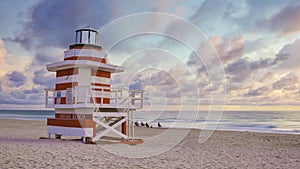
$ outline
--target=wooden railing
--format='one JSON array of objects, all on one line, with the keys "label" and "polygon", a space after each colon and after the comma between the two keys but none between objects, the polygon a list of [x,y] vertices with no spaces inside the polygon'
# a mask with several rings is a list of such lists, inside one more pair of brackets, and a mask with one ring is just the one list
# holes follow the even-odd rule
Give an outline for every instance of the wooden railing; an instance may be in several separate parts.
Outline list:
[{"label": "wooden railing", "polygon": [[[104,107],[106,106],[119,108],[117,107],[132,108],[139,109],[143,107],[143,90],[118,89],[110,89],[109,87],[89,86],[76,86],[68,91],[72,93],[67,96],[72,98],[66,100],[73,100],[71,101],[67,101],[67,104],[73,104],[77,105],[79,104],[89,106],[92,104],[95,106],[100,107]],[[54,104],[54,99],[56,95],[56,93],[54,89],[45,89],[46,93],[45,102],[45,106],[49,108],[54,107],[55,103]],[[107,102],[103,101],[106,99],[110,101]],[[50,96],[49,97],[51,91],[52,92],[54,93]]]},{"label": "wooden railing", "polygon": [[55,98],[56,92],[55,94],[55,89],[53,88],[49,88],[45,89],[45,94],[46,92],[45,99],[45,107],[48,108],[53,108],[54,106]]}]

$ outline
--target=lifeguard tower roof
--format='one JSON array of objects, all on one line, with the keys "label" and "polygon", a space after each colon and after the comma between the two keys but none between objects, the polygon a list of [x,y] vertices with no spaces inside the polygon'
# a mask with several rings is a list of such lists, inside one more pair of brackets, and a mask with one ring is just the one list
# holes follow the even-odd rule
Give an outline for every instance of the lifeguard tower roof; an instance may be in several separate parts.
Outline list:
[{"label": "lifeguard tower roof", "polygon": [[49,64],[47,66],[47,70],[51,72],[56,72],[56,71],[65,69],[69,68],[80,67],[84,68],[87,67],[96,69],[101,70],[112,73],[117,73],[122,72],[126,69],[124,67],[120,66],[113,65],[109,64],[100,63],[95,61],[85,60],[67,60],[63,61]]},{"label": "lifeguard tower roof", "polygon": [[122,72],[126,69],[121,66],[112,65],[107,63],[107,54],[98,43],[98,38],[99,34],[98,31],[88,26],[74,31],[76,32],[75,43],[69,46],[69,50],[64,51],[64,61],[53,63],[47,65],[47,70],[53,72],[60,70],[77,67],[82,68],[90,68],[104,71],[112,73],[117,73]]}]

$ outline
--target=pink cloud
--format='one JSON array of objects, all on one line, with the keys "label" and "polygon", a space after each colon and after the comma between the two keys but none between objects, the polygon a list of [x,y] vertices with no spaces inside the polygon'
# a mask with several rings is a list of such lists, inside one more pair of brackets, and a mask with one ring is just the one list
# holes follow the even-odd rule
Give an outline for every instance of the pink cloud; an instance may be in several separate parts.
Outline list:
[{"label": "pink cloud", "polygon": [[225,63],[227,62],[241,57],[244,51],[244,46],[245,40],[243,36],[244,35],[240,35],[236,37],[235,37],[231,40],[225,40],[222,42],[217,44],[216,47],[220,57],[223,63]]},{"label": "pink cloud", "polygon": [[281,78],[277,81],[272,84],[272,85],[274,89],[283,90],[296,90],[300,89],[298,87],[300,80],[299,82],[299,77],[294,74],[290,73],[285,76]]},{"label": "pink cloud", "polygon": [[295,70],[299,70],[300,60],[300,54],[299,56],[300,50],[300,39],[299,39],[294,42],[295,43],[285,45],[279,52],[278,54],[282,54],[287,55],[288,59],[281,63],[278,67],[278,69]]},{"label": "pink cloud", "polygon": [[273,30],[278,30],[283,33],[286,34],[288,34],[298,32],[300,31],[300,23],[298,22],[300,19],[300,6],[288,6],[275,15],[268,20],[267,19],[266,23],[272,31]]},{"label": "pink cloud", "polygon": [[5,58],[7,54],[7,52],[5,48],[4,47],[2,39],[0,39],[0,62],[4,62]]}]

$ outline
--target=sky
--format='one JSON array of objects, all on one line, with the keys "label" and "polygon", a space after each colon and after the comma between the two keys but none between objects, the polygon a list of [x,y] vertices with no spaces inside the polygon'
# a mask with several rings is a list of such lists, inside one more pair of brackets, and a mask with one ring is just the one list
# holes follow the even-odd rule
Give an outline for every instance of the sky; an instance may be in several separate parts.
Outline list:
[{"label": "sky", "polygon": [[0,82],[0,109],[42,109],[44,104],[44,88],[54,88],[55,74],[47,71],[46,64],[63,60],[63,52],[74,42],[76,29],[89,26],[99,30],[100,36],[99,42],[108,52],[108,63],[126,67],[126,72],[113,76],[112,85],[145,90],[148,101],[157,106],[203,105],[207,106],[213,104],[219,105],[236,106],[241,109],[248,106],[296,106],[300,105],[300,1],[296,0],[207,0],[157,0],[153,1],[113,0],[88,0],[84,1],[76,0],[69,1],[53,0],[49,1],[37,0],[0,0],[0,7]]}]

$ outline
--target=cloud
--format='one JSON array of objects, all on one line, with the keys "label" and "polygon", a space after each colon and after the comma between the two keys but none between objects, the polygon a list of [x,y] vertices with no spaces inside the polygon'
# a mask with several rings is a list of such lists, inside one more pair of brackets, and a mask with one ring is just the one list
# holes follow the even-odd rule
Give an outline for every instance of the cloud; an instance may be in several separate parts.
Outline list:
[{"label": "cloud", "polygon": [[2,39],[0,37],[0,64],[2,61],[3,63],[7,55],[7,52],[4,47]]},{"label": "cloud", "polygon": [[34,59],[33,60],[32,64],[37,66],[41,66],[41,65],[45,66],[47,64],[62,60],[62,57],[61,57],[63,54],[62,50],[60,53],[61,54],[51,54],[50,51],[52,52],[53,53],[53,51],[54,50],[49,50],[49,52],[42,53],[38,53],[36,54]]},{"label": "cloud", "polygon": [[270,88],[266,86],[261,86],[263,87],[260,87],[256,89],[252,90],[254,89],[250,89],[244,96],[260,96],[264,95],[264,96],[269,93],[270,89]]},{"label": "cloud", "polygon": [[232,80],[234,82],[241,82],[245,80],[250,77],[251,76],[249,76],[252,72],[251,68],[250,63],[248,60],[244,59],[239,59],[239,60],[235,62],[228,65],[227,66],[225,69],[226,73],[232,75],[233,75]]},{"label": "cloud", "polygon": [[133,79],[132,82],[129,87],[130,89],[134,89],[145,90],[145,95],[147,98],[151,96],[151,103],[153,104],[157,103],[161,104],[166,101],[166,104],[181,104],[180,100],[181,98],[180,86],[177,84],[176,77],[174,77],[168,72],[161,71],[157,70],[147,70],[147,71],[140,74]]},{"label": "cloud", "polygon": [[276,55],[275,58],[267,58],[261,59],[254,61],[250,61],[247,59],[242,58],[234,62],[229,64],[225,67],[225,71],[230,77],[231,82],[242,82],[246,80],[247,79],[251,78],[252,74],[256,72],[261,69],[266,69],[276,65],[287,59],[286,55]]},{"label": "cloud", "polygon": [[[202,21],[206,19],[208,21],[206,22],[215,23],[209,28],[223,33],[224,35],[229,36],[241,34],[253,36],[260,36],[262,35],[264,39],[269,34],[274,35],[273,31],[267,32],[264,30],[270,30],[271,27],[269,23],[267,24],[268,20],[277,14],[283,9],[289,5],[296,5],[298,1],[290,1],[288,2],[280,0],[267,1],[249,0],[241,0],[237,1],[221,1],[224,3],[220,3],[212,1],[210,6],[212,6],[210,12],[219,13],[218,17],[213,18],[209,16],[209,15],[202,19]],[[218,12],[215,12],[215,8],[219,9]],[[216,3],[218,7],[213,7]],[[284,18],[287,20],[290,18]],[[278,21],[282,21],[279,18]]]},{"label": "cloud", "polygon": [[259,82],[267,82],[274,79],[275,76],[274,73],[270,72],[268,72],[264,74],[259,80]]},{"label": "cloud", "polygon": [[249,6],[246,2],[246,0],[240,0],[238,1],[231,1],[226,5],[226,9],[224,13],[225,16],[229,17],[236,18],[236,19],[241,18],[245,16],[249,13]]},{"label": "cloud", "polygon": [[[22,59],[29,58],[31,62],[18,66],[7,59],[13,60],[21,60],[18,54],[12,59],[10,53],[16,54],[16,52],[7,52],[0,39],[0,73],[1,79],[0,90],[1,94],[0,103],[19,104],[37,104],[43,101],[42,88],[47,87],[53,87],[55,80],[54,74],[46,71],[45,64],[62,60],[63,51],[69,45],[74,43],[74,33],[75,29],[91,24],[96,29],[118,17],[137,12],[154,11],[176,13],[190,17],[190,21],[197,24],[199,28],[209,35],[209,39],[216,49],[225,68],[227,75],[228,84],[227,88],[229,100],[244,103],[276,100],[276,97],[271,97],[274,93],[299,91],[297,75],[284,76],[279,79],[274,69],[279,69],[283,72],[299,70],[300,40],[284,46],[276,55],[278,45],[286,40],[285,35],[299,32],[299,24],[295,21],[299,20],[299,5],[290,5],[295,2],[275,1],[231,1],[204,0],[196,3],[179,1],[174,2],[169,0],[165,1],[136,3],[132,4],[122,1],[112,1],[108,2],[103,0],[96,1],[88,0],[84,2],[75,0],[71,3],[57,0],[51,1],[38,1],[35,6],[31,7],[27,14],[28,18],[23,19],[23,28],[12,40],[21,44],[33,54]],[[139,75],[132,80],[129,87],[133,89],[156,89],[164,92],[166,97],[176,103],[181,94],[187,100],[198,94],[208,103],[212,92],[218,91],[218,85],[212,83],[214,78],[218,79],[220,77],[210,77],[209,72],[205,69],[209,67],[212,73],[216,70],[215,58],[208,58],[205,67],[200,57],[211,55],[212,50],[208,48],[209,44],[203,44],[199,47],[199,41],[205,43],[207,39],[193,38],[194,32],[188,30],[179,22],[165,22],[159,17],[153,17],[136,25],[125,23],[135,30],[147,30],[151,28],[164,31],[164,33],[174,35],[185,35],[203,55],[199,57],[182,48],[182,44],[171,39],[166,40],[162,37],[157,38],[153,35],[134,37],[121,42],[119,48],[120,52],[110,58],[122,63],[131,54],[139,50],[153,48],[166,49],[178,55],[178,59],[187,63],[182,64],[192,73],[188,74],[179,65],[174,65],[171,59],[166,60],[156,56],[156,53],[149,53],[141,60],[137,59],[127,64],[125,68],[136,66],[139,71],[152,67],[165,68]],[[123,83],[127,76],[120,77],[113,82],[118,85]],[[111,31],[115,38],[121,32],[118,26]],[[13,65],[11,69],[7,69],[6,63]],[[273,33],[283,33],[276,38]],[[22,89],[16,90],[12,87],[19,87]],[[100,33],[100,42],[107,39],[101,39]],[[143,61],[147,64],[138,64]],[[178,81],[183,82],[178,85]]]},{"label": "cloud", "polygon": [[281,63],[278,67],[278,69],[291,70],[291,69],[293,70],[298,69],[299,71],[300,59],[299,55],[300,51],[300,39],[296,40],[291,44],[288,44],[283,47],[278,53],[277,55],[279,55],[286,56],[288,59]]},{"label": "cloud", "polygon": [[18,34],[13,40],[21,43],[25,48],[30,49],[39,47],[44,46],[54,46],[59,47],[66,46],[74,42],[74,34],[70,33],[76,29],[90,24],[97,29],[105,23],[112,19],[113,12],[114,11],[110,9],[115,5],[114,1],[106,2],[108,1],[85,1],[75,0],[71,2],[67,1],[54,0],[52,1],[41,1],[37,4],[31,8],[31,11],[29,11],[29,22],[25,23],[23,27],[23,31]]},{"label": "cloud", "polygon": [[286,7],[276,14],[269,19],[264,21],[263,25],[267,25],[269,29],[275,31],[279,31],[285,34],[295,33],[300,31],[300,24],[296,21],[300,20],[300,5],[298,6],[288,6]]},{"label": "cloud", "polygon": [[179,97],[178,96],[178,89],[178,85],[175,78],[169,73],[162,71],[154,71],[149,74],[147,73],[145,73],[138,76],[133,79],[133,83],[130,86],[131,89],[143,89],[151,87],[155,87],[155,88],[165,92],[166,96],[166,97],[171,98],[175,96]]},{"label": "cloud", "polygon": [[41,93],[42,89],[33,88],[30,90],[23,90],[23,93],[26,94],[34,94]]},{"label": "cloud", "polygon": [[[182,102],[186,102],[187,99],[194,100],[187,103],[188,104],[196,103],[196,99],[197,100],[201,99],[199,98],[200,86],[198,90],[197,86],[201,85],[201,87],[209,85],[210,84],[204,83],[204,79],[201,80],[201,84],[197,84],[197,80],[191,72],[189,72],[188,66],[184,65],[183,63],[177,62],[173,59],[173,60],[168,61],[168,53],[161,53],[153,51],[149,52],[145,52],[145,55],[141,55],[142,57],[138,60],[134,59],[135,63],[130,66],[130,64],[126,64],[129,69],[120,76],[123,77],[130,77],[128,84],[130,89],[141,89],[145,90],[145,95],[153,93],[159,93],[155,96],[154,100],[161,99],[166,99],[168,103],[173,104],[179,104]],[[168,63],[168,69],[164,66],[159,66],[159,59],[164,63]],[[148,63],[148,58],[152,58],[152,63]],[[204,98],[204,94],[200,96]],[[123,79],[122,82],[127,81]],[[115,79],[113,85],[115,85]],[[205,91],[206,93],[211,91]],[[136,69],[132,67],[137,67]],[[130,75],[132,73],[133,77]],[[116,80],[121,78],[117,78]]]},{"label": "cloud", "polygon": [[35,71],[34,74],[33,82],[38,85],[41,85],[48,88],[53,88],[54,86],[55,79],[55,75],[53,74],[47,74],[47,70],[46,72],[45,68],[42,68],[42,69]]},{"label": "cloud", "polygon": [[[249,1],[250,0],[228,1],[206,0],[199,5],[194,14],[190,17],[190,21],[198,25],[200,29],[210,36],[214,34],[220,34],[224,35],[228,37],[241,34],[251,35],[255,34],[260,36],[261,34],[265,37],[270,34],[269,29],[272,29],[270,18],[274,17],[275,18],[272,21],[280,23],[282,21],[287,24],[291,25],[292,22],[288,21],[294,19],[282,17],[275,17],[277,15],[281,12],[281,10],[287,7],[287,5],[293,4],[294,6],[297,2],[288,3],[285,1],[278,0],[270,1],[259,1],[255,0]],[[295,16],[298,12],[296,8],[295,8],[290,16]],[[297,20],[294,20],[294,25],[292,26],[296,27]],[[277,27],[280,29],[280,26]]]},{"label": "cloud", "polygon": [[[226,5],[228,4],[224,1],[212,0],[205,0],[198,8],[195,13],[191,18],[190,20],[194,23],[198,23],[201,25],[205,25],[212,21],[216,21],[219,16],[223,16],[224,11],[226,10]],[[209,21],[208,19],[209,17]],[[216,5],[217,4],[219,5]]]},{"label": "cloud", "polygon": [[[176,2],[176,1],[173,0],[162,0],[164,1],[160,1],[158,4],[160,5],[155,5],[152,9],[152,11],[159,11],[157,12],[166,11],[171,7],[174,2]],[[151,4],[153,5],[157,3],[151,3],[151,1],[149,5]],[[177,2],[178,3],[178,2],[179,1],[177,0]],[[183,0],[179,0],[180,1],[181,1]]]},{"label": "cloud", "polygon": [[19,99],[26,99],[26,95],[19,91],[13,91],[10,93],[14,98]]},{"label": "cloud", "polygon": [[[122,7],[126,7],[127,3],[117,0],[113,0],[108,2],[104,0],[88,0],[84,1],[78,0],[73,0],[72,3],[66,1],[55,0],[51,1],[41,1],[31,8],[31,10],[26,14],[30,17],[26,19],[29,21],[23,24],[23,30],[13,39],[7,39],[14,41],[19,42],[27,49],[49,46],[60,47],[65,47],[74,42],[74,34],[70,33],[75,31],[75,29],[90,25],[94,28],[97,29],[116,18],[120,16],[137,12],[162,11],[166,11],[171,8],[171,4],[175,3],[172,1],[161,1],[158,3],[146,2],[147,6],[143,3],[138,3],[130,4],[130,8],[123,10],[120,5],[125,5]],[[181,1],[175,2],[176,3],[180,3]],[[136,8],[132,7],[136,5]]]},{"label": "cloud", "polygon": [[232,40],[224,39],[222,42],[220,36],[212,36],[209,38],[212,43],[214,44],[217,51],[219,55],[222,62],[225,63],[242,57],[244,49],[245,41],[244,37],[243,35],[239,35],[231,39]]},{"label": "cloud", "polygon": [[291,73],[288,74],[282,77],[277,81],[272,84],[273,88],[279,90],[299,90],[300,80],[299,82],[299,77]]},{"label": "cloud", "polygon": [[[198,56],[193,53],[191,53],[191,54],[188,61],[187,60],[187,65],[197,68],[197,72],[200,76],[207,75],[208,71],[207,73],[206,67],[212,67],[216,65],[215,63],[218,63],[218,59],[220,59],[223,64],[227,64],[230,62],[236,61],[242,57],[244,49],[244,38],[241,34],[240,36],[233,37],[232,39],[224,39],[223,40],[221,36],[211,36],[208,41],[204,42],[199,46],[198,50],[201,55],[202,56]],[[209,62],[203,63],[202,62],[203,57],[204,58],[208,58]],[[212,53],[216,50],[217,53]],[[212,56],[216,56],[214,58],[210,57]],[[211,48],[214,47],[214,49]]]},{"label": "cloud", "polygon": [[231,1],[209,0],[205,0],[196,10],[196,12],[191,16],[190,21],[196,24],[206,33],[211,35],[216,33],[225,35],[230,37],[231,36],[248,33],[254,33],[261,32],[261,25],[262,21],[266,20],[277,13],[279,9],[286,7],[288,3],[284,1],[259,1],[253,0],[251,1],[247,0]]},{"label": "cloud", "polygon": [[34,70],[42,68],[40,67],[45,67],[47,64],[52,63],[63,60],[64,49],[56,47],[42,47],[37,50],[35,55],[30,65],[29,69]]},{"label": "cloud", "polygon": [[18,50],[20,49],[18,44],[14,43],[11,43],[4,41],[0,38],[0,76],[5,76],[10,73],[14,71],[21,72],[25,74],[24,70],[29,64],[31,60],[31,56],[26,54],[29,54],[27,53],[23,53],[21,52],[25,50]]},{"label": "cloud", "polygon": [[21,91],[17,90],[16,91],[12,91],[7,93],[8,92],[4,93],[3,92],[1,93],[0,102],[1,104],[18,105],[39,105],[43,104],[44,98],[43,100],[43,95],[39,94],[25,94]]},{"label": "cloud", "polygon": [[7,79],[8,77],[9,82],[9,86],[14,87],[19,87],[25,84],[25,82],[26,78],[23,73],[15,71],[14,71],[11,73],[6,75]]}]

